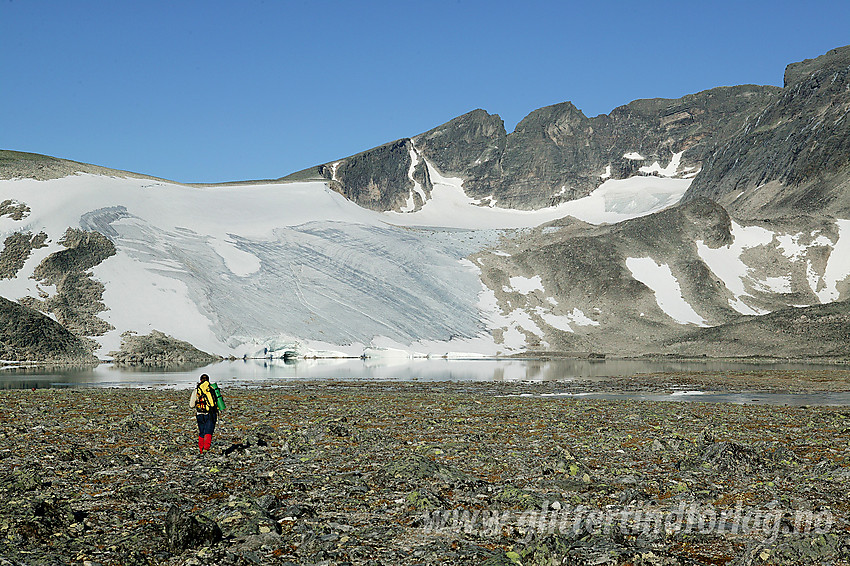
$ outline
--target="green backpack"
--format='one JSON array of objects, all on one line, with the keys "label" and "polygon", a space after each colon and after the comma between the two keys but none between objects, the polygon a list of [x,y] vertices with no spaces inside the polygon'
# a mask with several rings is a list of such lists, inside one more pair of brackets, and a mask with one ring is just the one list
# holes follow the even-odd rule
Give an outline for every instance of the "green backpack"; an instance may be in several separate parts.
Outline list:
[{"label": "green backpack", "polygon": [[214,395],[217,408],[220,411],[226,408],[224,400],[218,385],[215,383],[210,383],[210,389]]}]

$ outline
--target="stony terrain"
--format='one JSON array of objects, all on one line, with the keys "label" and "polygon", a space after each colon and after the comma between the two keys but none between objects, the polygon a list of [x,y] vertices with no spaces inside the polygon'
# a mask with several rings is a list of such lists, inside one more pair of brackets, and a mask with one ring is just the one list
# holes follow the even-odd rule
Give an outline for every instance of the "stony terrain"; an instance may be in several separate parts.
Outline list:
[{"label": "stony terrain", "polygon": [[[644,564],[850,564],[848,436],[850,414],[846,407],[805,407],[591,400],[542,396],[587,388],[581,382],[503,383],[290,382],[282,386],[225,390],[228,407],[220,421],[211,454],[196,455],[196,427],[187,403],[189,391],[95,389],[2,391],[0,419],[0,565],[255,564]],[[755,373],[642,376],[639,380],[613,379],[591,387],[624,391],[633,387],[661,390],[703,383],[719,389],[850,390],[850,371]]]}]

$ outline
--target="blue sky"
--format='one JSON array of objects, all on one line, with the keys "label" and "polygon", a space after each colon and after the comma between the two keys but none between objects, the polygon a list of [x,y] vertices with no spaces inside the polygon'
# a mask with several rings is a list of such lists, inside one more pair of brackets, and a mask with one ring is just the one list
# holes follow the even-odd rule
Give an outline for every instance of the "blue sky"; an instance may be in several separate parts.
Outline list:
[{"label": "blue sky", "polygon": [[501,116],[510,132],[519,120],[536,108],[569,100],[590,117],[642,97],[673,98],[717,86],[748,83],[781,85],[785,65],[850,43],[850,3],[845,0],[798,2],[754,1],[675,2],[435,1],[429,2],[163,1],[127,2],[0,0],[0,148],[46,154],[188,182],[209,182],[276,177],[362,151],[388,141],[418,134],[477,107]]}]

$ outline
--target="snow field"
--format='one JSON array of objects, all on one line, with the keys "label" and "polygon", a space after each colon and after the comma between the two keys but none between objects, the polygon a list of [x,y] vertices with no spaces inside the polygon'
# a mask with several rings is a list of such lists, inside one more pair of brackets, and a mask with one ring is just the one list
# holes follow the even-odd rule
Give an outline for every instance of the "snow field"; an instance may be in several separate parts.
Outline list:
[{"label": "snow field", "polygon": [[674,179],[650,176],[640,176],[622,180],[608,179],[592,193],[586,197],[547,208],[531,211],[507,209],[491,206],[481,206],[480,202],[466,195],[462,187],[462,179],[444,176],[429,162],[425,160],[433,186],[430,199],[416,212],[385,212],[384,216],[388,222],[403,226],[420,226],[482,229],[529,228],[568,216],[593,224],[613,223],[653,213],[678,203],[692,181],[687,179]]},{"label": "snow field", "polygon": [[[764,310],[752,307],[746,301],[754,297],[748,289],[774,293],[789,293],[793,291],[791,274],[766,278],[762,280],[756,279],[751,268],[744,263],[741,255],[749,249],[773,246],[793,263],[806,261],[806,275],[808,286],[822,304],[840,299],[839,283],[850,277],[850,220],[837,219],[836,223],[839,234],[835,242],[817,232],[809,234],[810,244],[802,245],[803,234],[779,234],[757,226],[744,227],[732,222],[733,243],[714,249],[710,248],[701,241],[696,242],[699,255],[713,273],[720,279],[733,295],[730,304],[736,311],[746,315],[766,314]],[[807,257],[809,250],[822,247],[829,248],[829,256],[823,275],[818,274],[811,259]]]}]

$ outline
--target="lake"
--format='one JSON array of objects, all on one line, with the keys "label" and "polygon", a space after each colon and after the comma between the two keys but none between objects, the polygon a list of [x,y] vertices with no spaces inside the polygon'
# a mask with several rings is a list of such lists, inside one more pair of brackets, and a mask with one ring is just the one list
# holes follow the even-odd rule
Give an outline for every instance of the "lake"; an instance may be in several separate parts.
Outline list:
[{"label": "lake", "polygon": [[[561,359],[554,360],[520,359],[447,360],[443,359],[386,360],[357,359],[306,360],[294,361],[253,359],[222,362],[199,368],[166,370],[161,368],[129,367],[118,368],[107,363],[93,368],[38,368],[6,367],[0,371],[0,388],[111,387],[189,389],[203,372],[223,387],[271,385],[285,385],[297,380],[461,381],[562,381],[566,384],[575,381],[600,381],[606,378],[665,372],[726,372],[760,370],[776,370],[847,369],[847,366],[830,366],[795,363],[753,363],[721,361],[607,360]],[[673,393],[588,391],[586,386],[581,392],[568,391],[554,395],[561,398],[625,398],[680,401],[795,404],[831,404],[850,405],[850,393],[815,393],[806,395],[734,393],[703,391],[677,391]]]}]

